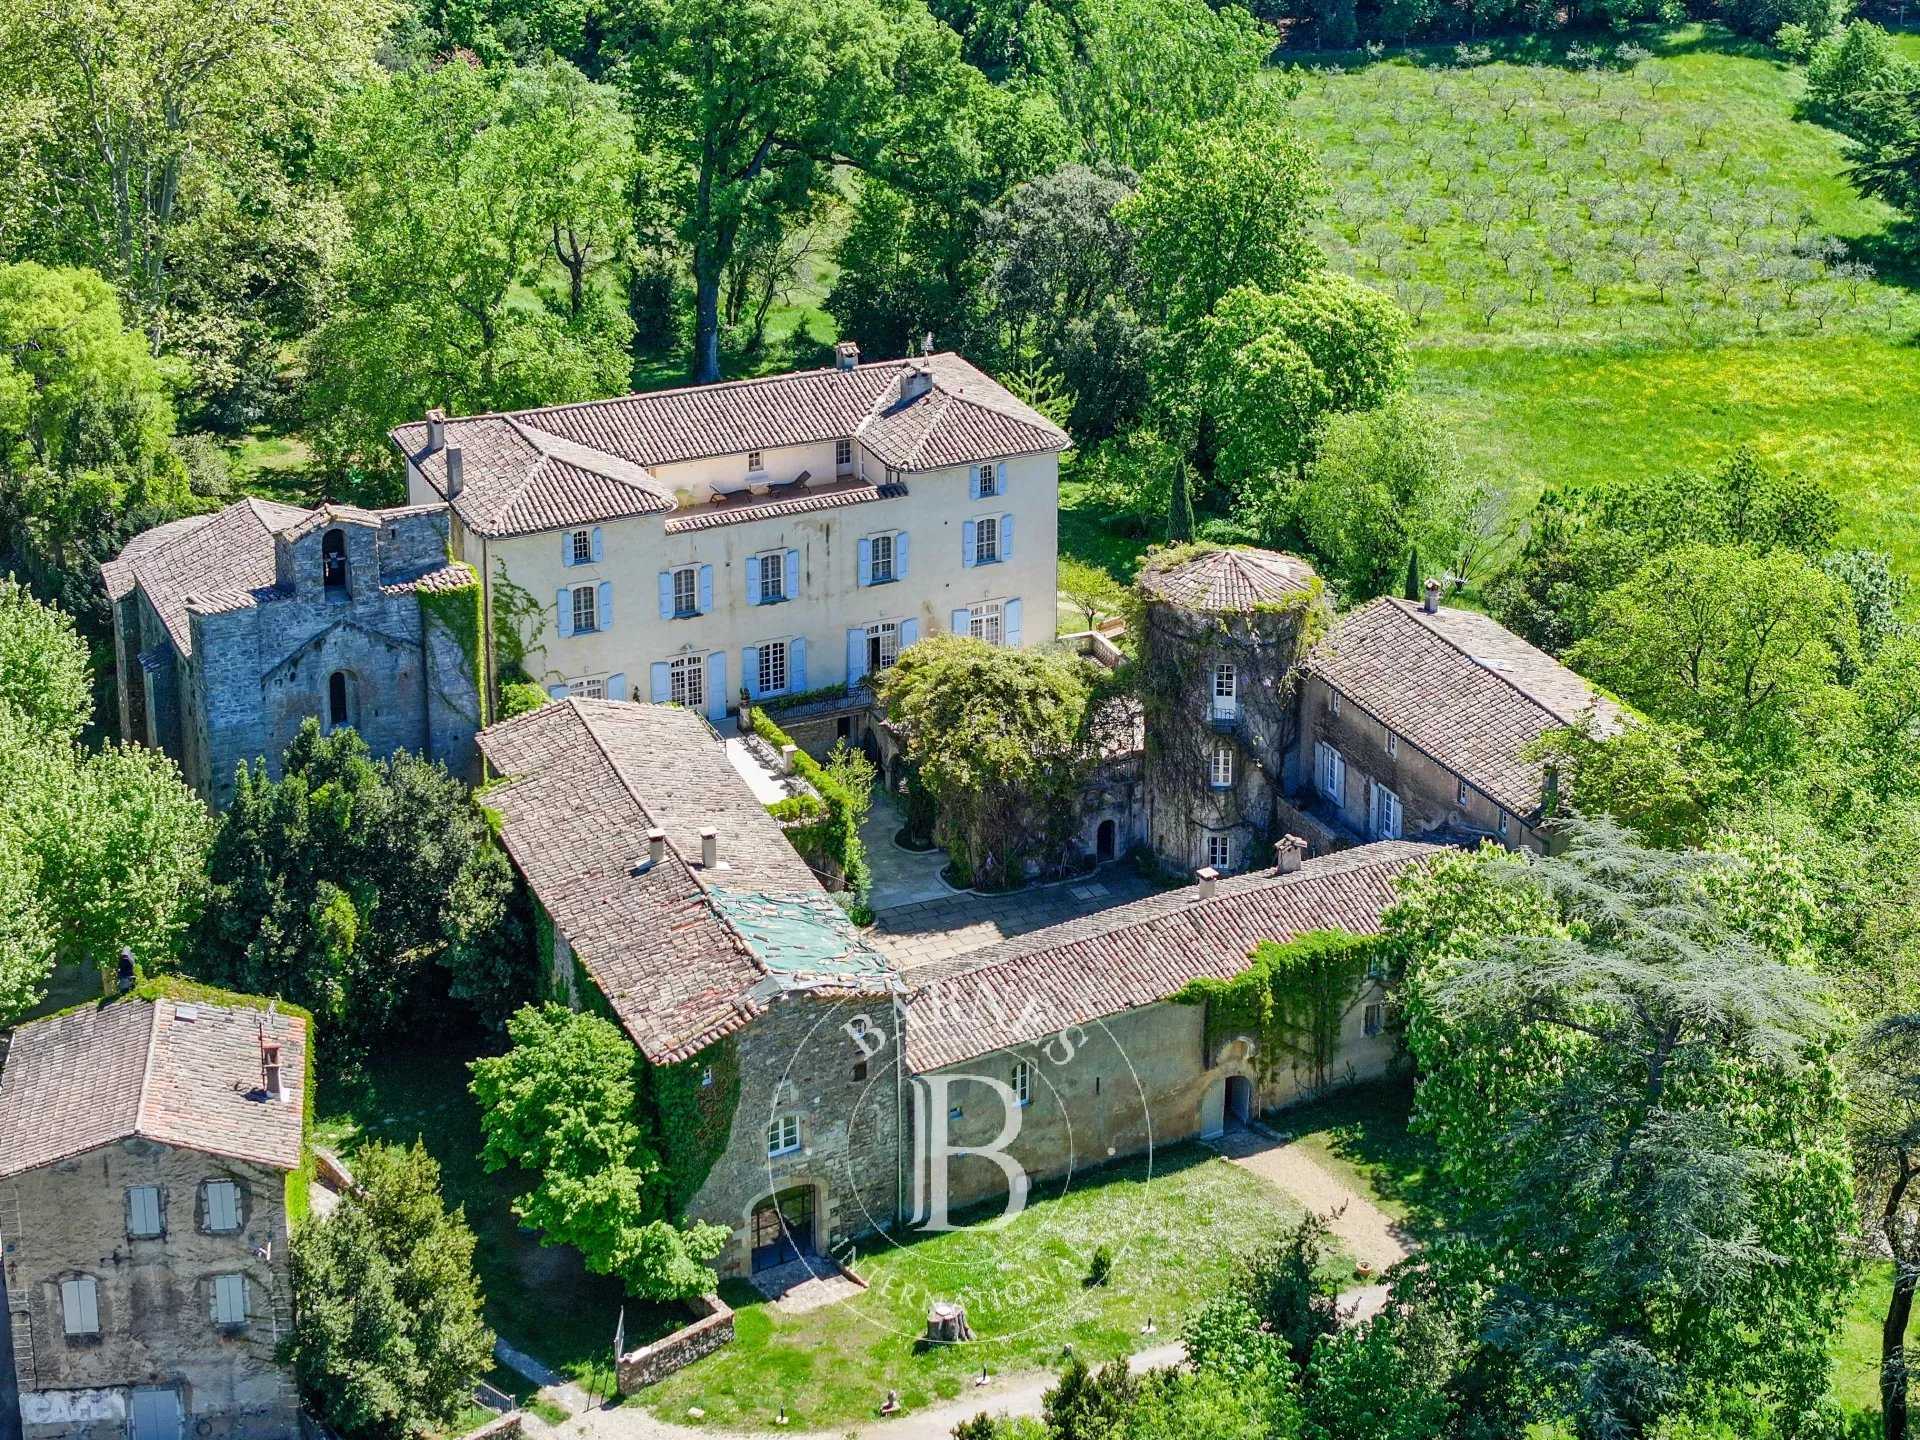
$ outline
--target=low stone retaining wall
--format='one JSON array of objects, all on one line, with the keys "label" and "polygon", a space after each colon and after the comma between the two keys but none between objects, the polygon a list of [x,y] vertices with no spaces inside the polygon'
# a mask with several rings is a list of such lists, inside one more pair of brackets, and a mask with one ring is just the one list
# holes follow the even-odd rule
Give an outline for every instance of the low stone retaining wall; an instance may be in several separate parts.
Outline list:
[{"label": "low stone retaining wall", "polygon": [[714,1293],[686,1302],[696,1318],[690,1324],[653,1343],[619,1356],[616,1365],[617,1384],[620,1394],[629,1395],[732,1343],[735,1325],[734,1312]]},{"label": "low stone retaining wall", "polygon": [[468,1433],[462,1440],[504,1440],[508,1437],[517,1437],[523,1433],[522,1412],[516,1409],[509,1412]]}]

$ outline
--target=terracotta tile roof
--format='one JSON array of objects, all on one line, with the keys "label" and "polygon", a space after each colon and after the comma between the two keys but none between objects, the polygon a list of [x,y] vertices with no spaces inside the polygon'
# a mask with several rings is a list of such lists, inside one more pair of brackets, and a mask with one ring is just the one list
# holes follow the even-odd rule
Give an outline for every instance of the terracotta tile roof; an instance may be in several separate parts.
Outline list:
[{"label": "terracotta tile roof", "polygon": [[[0,1179],[133,1136],[212,1154],[292,1170],[301,1160],[307,1030],[303,1019],[282,1013],[268,1019],[267,1008],[127,998],[24,1024],[15,1032],[0,1079]],[[280,1042],[284,1099],[269,1099],[261,1090],[261,1026]]]},{"label": "terracotta tile roof", "polygon": [[1196,886],[1184,887],[1038,931],[956,958],[907,971],[906,1057],[913,1072],[936,1069],[1166,999],[1196,977],[1230,978],[1245,968],[1252,949],[1263,940],[1286,940],[1315,928],[1340,928],[1359,933],[1376,933],[1401,871],[1445,847],[1390,840],[1307,861],[1293,874],[1257,873],[1221,880],[1212,900],[1198,900]]},{"label": "terracotta tile roof", "polygon": [[1167,601],[1187,609],[1215,612],[1247,612],[1260,605],[1279,603],[1309,591],[1316,577],[1312,567],[1298,558],[1269,551],[1246,549],[1216,549],[1163,569],[1148,565],[1141,578],[1144,587]]},{"label": "terracotta tile roof", "polygon": [[[478,736],[487,761],[511,779],[484,792],[483,802],[501,814],[503,842],[534,892],[637,1044],[657,1064],[683,1059],[762,1012],[783,975],[804,982],[808,966],[770,947],[769,936],[793,936],[828,972],[836,959],[851,958],[859,969],[877,964],[732,765],[719,739],[698,713],[673,706],[568,699],[493,726]],[[701,828],[718,829],[720,866],[710,873],[701,868]],[[669,837],[661,864],[650,864],[647,832],[658,827]]]},{"label": "terracotta tile roof", "polygon": [[854,505],[907,494],[905,485],[895,484],[876,485],[856,479],[838,482],[830,486],[786,485],[772,488],[766,497],[743,492],[717,497],[706,505],[682,510],[664,521],[664,529],[669,534],[715,528],[749,521]]},{"label": "terracotta tile roof", "polygon": [[194,596],[217,596],[216,608],[234,608],[233,597],[275,582],[274,533],[309,519],[313,512],[249,497],[211,515],[172,523],[135,538],[101,570],[110,594],[118,600],[137,584],[144,591],[181,655],[192,654],[187,601]]},{"label": "terracotta tile roof", "polygon": [[477,584],[477,578],[471,568],[463,562],[451,562],[422,572],[412,577],[383,582],[380,587],[384,594],[398,594],[422,591],[435,592],[453,590]]},{"label": "terracotta tile roof", "polygon": [[[673,492],[649,473],[654,466],[858,436],[886,465],[905,470],[939,469],[978,460],[1064,449],[1070,442],[1066,434],[956,354],[939,354],[915,361],[897,360],[677,389],[445,422],[445,445],[462,451],[464,488],[452,503],[470,529],[493,537],[672,509]],[[445,450],[426,451],[427,426],[420,421],[395,428],[391,436],[437,492],[446,492]],[[901,399],[901,381],[915,364],[928,368],[932,386],[911,400]]]},{"label": "terracotta tile roof", "polygon": [[1622,710],[1578,675],[1483,614],[1443,607],[1431,616],[1417,603],[1385,596],[1346,615],[1315,647],[1305,662],[1313,673],[1404,739],[1517,816],[1531,817],[1543,802],[1544,766],[1521,757],[1521,749],[1550,729],[1581,723],[1590,712],[1607,733],[1622,724]]}]

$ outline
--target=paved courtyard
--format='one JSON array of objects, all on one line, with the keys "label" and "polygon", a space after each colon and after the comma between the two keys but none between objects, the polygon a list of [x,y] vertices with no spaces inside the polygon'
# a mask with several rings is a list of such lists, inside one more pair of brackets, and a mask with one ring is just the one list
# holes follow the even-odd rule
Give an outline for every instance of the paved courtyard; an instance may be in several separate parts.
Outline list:
[{"label": "paved courtyard", "polygon": [[878,793],[862,834],[874,876],[872,899],[877,921],[868,938],[901,971],[975,951],[1006,939],[1143,897],[1154,889],[1125,861],[1113,863],[1085,877],[992,897],[954,890],[939,877],[947,858],[942,850],[917,854],[899,849],[892,838],[904,822],[891,797]]}]

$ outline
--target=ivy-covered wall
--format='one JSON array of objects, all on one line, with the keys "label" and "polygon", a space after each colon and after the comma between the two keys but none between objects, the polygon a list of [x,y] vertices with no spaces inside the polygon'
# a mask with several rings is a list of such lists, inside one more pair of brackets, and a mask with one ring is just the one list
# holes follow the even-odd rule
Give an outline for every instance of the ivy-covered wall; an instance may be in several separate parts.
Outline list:
[{"label": "ivy-covered wall", "polygon": [[455,587],[430,590],[423,589],[416,592],[424,617],[444,630],[454,641],[466,663],[466,673],[471,682],[479,705],[475,717],[477,728],[484,728],[490,719],[490,702],[481,661],[484,630],[484,596],[477,576],[467,565],[459,564],[469,577],[468,583]]},{"label": "ivy-covered wall", "polygon": [[[840,874],[853,899],[852,909],[855,919],[864,923],[871,916],[866,908],[872,877],[859,831],[866,810],[847,787],[803,750],[795,749],[794,768],[818,793],[824,806],[814,821],[785,831],[788,839],[805,860],[817,868]],[[747,711],[753,731],[777,751],[794,742],[764,710],[756,706]],[[783,801],[774,810],[775,817],[783,820],[811,818],[815,807]]]},{"label": "ivy-covered wall", "polygon": [[733,1038],[725,1038],[677,1065],[648,1065],[643,1105],[649,1108],[674,1216],[678,1217],[705,1182],[714,1165],[726,1149],[739,1096],[741,1076],[738,1048]]},{"label": "ivy-covered wall", "polygon": [[1209,1055],[1234,1038],[1252,1036],[1262,1075],[1271,1079],[1284,1065],[1305,1072],[1307,1089],[1323,1089],[1333,1078],[1344,1020],[1363,999],[1363,987],[1381,944],[1378,938],[1337,930],[1315,930],[1284,943],[1265,941],[1254,950],[1249,967],[1231,980],[1195,979],[1171,998],[1177,1003],[1206,1005],[1204,1040]]}]

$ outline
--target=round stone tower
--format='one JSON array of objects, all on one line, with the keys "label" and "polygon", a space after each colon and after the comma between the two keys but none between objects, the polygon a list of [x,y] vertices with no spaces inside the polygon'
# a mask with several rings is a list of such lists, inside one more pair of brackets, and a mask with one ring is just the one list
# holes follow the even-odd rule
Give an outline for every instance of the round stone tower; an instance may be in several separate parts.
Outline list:
[{"label": "round stone tower", "polygon": [[1145,776],[1149,842],[1165,865],[1185,873],[1208,865],[1223,874],[1258,868],[1270,862],[1277,802],[1284,793],[1286,760],[1297,736],[1299,660],[1332,616],[1320,578],[1304,560],[1266,550],[1186,546],[1149,558],[1139,575],[1143,619],[1139,645],[1145,733]]}]

